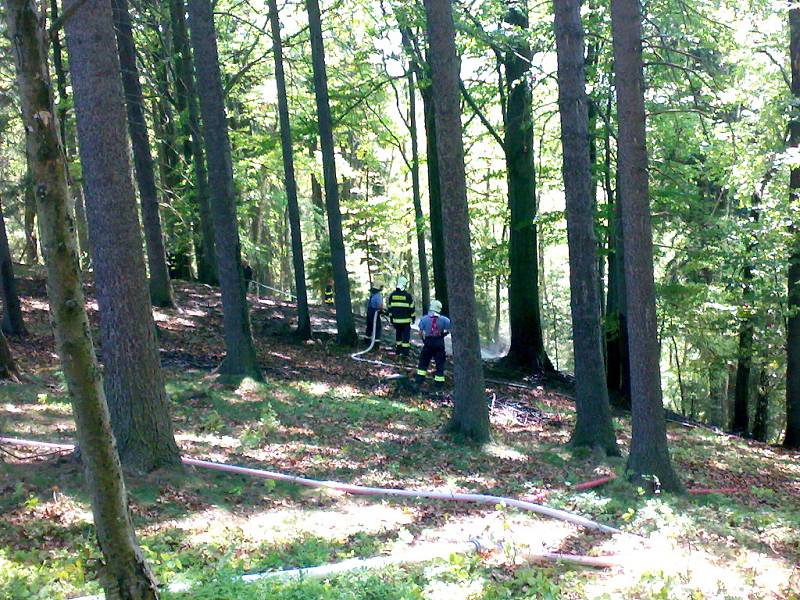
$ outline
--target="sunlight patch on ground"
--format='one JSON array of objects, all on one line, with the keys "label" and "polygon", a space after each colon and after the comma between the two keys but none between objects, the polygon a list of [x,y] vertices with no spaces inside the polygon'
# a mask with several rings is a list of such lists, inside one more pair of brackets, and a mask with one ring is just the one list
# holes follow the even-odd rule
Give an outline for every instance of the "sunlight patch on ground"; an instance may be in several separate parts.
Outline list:
[{"label": "sunlight patch on ground", "polygon": [[243,538],[252,543],[266,543],[289,542],[310,535],[324,539],[336,540],[358,533],[378,534],[384,531],[393,531],[412,522],[414,517],[409,511],[400,507],[382,503],[368,503],[362,500],[344,499],[338,501],[335,507],[327,509],[315,509],[305,506],[269,510],[247,515],[235,515],[221,509],[214,509],[175,522],[175,526],[191,533],[187,540],[192,544],[208,544],[212,543],[224,545],[230,540],[232,531],[239,530],[237,537]]},{"label": "sunlight patch on ground", "polygon": [[491,443],[484,446],[484,451],[491,456],[497,458],[506,460],[521,461],[529,460],[528,456],[517,450],[501,443]]}]

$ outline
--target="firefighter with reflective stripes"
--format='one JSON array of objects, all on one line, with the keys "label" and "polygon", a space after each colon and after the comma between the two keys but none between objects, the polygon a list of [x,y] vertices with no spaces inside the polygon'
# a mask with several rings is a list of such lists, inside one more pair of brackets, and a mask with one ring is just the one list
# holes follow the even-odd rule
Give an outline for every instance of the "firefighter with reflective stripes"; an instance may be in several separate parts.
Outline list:
[{"label": "firefighter with reflective stripes", "polygon": [[335,296],[333,284],[334,283],[332,279],[329,279],[327,283],[326,287],[324,291],[324,304],[329,305],[334,305],[335,300]]},{"label": "firefighter with reflective stripes", "polygon": [[437,300],[432,300],[429,314],[422,318],[419,324],[420,335],[423,340],[423,348],[421,352],[416,379],[417,384],[424,382],[427,377],[427,371],[432,358],[435,362],[436,372],[434,380],[436,387],[443,387],[445,381],[444,370],[446,360],[445,337],[450,333],[451,323],[449,318],[441,314],[442,304]]},{"label": "firefighter with reflective stripes", "polygon": [[391,322],[395,329],[396,335],[396,353],[401,356],[409,356],[411,345],[410,340],[411,330],[411,326],[415,321],[415,306],[413,296],[405,290],[408,284],[408,279],[403,276],[399,276],[397,280],[396,288],[388,297],[386,306],[390,316]]}]

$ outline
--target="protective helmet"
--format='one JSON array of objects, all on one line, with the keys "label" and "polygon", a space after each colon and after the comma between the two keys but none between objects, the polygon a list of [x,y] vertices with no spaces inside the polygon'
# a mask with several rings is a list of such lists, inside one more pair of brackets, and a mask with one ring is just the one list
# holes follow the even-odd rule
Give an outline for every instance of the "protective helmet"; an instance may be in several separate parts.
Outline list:
[{"label": "protective helmet", "polygon": [[405,276],[401,275],[397,277],[396,287],[402,290],[405,290],[408,284],[408,280]]},{"label": "protective helmet", "polygon": [[443,307],[441,302],[437,300],[433,300],[430,304],[430,311],[436,314],[440,314],[442,310]]}]

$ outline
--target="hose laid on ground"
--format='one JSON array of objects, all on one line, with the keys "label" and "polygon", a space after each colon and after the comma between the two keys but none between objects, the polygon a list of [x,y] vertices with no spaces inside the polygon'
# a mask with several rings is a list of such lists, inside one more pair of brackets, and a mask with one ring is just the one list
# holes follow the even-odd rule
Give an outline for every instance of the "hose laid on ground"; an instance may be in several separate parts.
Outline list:
[{"label": "hose laid on ground", "polygon": [[[585,528],[613,534],[624,533],[619,529],[602,524],[573,513],[522,500],[491,495],[450,492],[437,492],[422,490],[410,490],[398,488],[384,488],[363,486],[330,481],[322,481],[276,472],[196,459],[182,456],[182,462],[187,465],[208,469],[292,483],[308,487],[330,489],[354,495],[380,495],[411,498],[426,498],[426,499],[510,506],[574,524]],[[56,444],[11,438],[0,437],[0,443],[22,446],[68,450],[75,449],[73,444]]]}]

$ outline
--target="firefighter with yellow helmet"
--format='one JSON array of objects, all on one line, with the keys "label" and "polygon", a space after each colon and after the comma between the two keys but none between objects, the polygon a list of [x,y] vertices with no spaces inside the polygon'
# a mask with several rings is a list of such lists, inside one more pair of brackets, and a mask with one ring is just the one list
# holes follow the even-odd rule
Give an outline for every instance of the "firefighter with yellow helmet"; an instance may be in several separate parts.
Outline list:
[{"label": "firefighter with yellow helmet", "polygon": [[402,275],[397,278],[396,289],[388,296],[387,301],[386,308],[389,313],[392,325],[394,326],[396,334],[396,353],[401,356],[408,356],[411,348],[410,338],[411,332],[411,326],[415,321],[415,305],[413,296],[406,290],[408,283],[408,279]]}]

